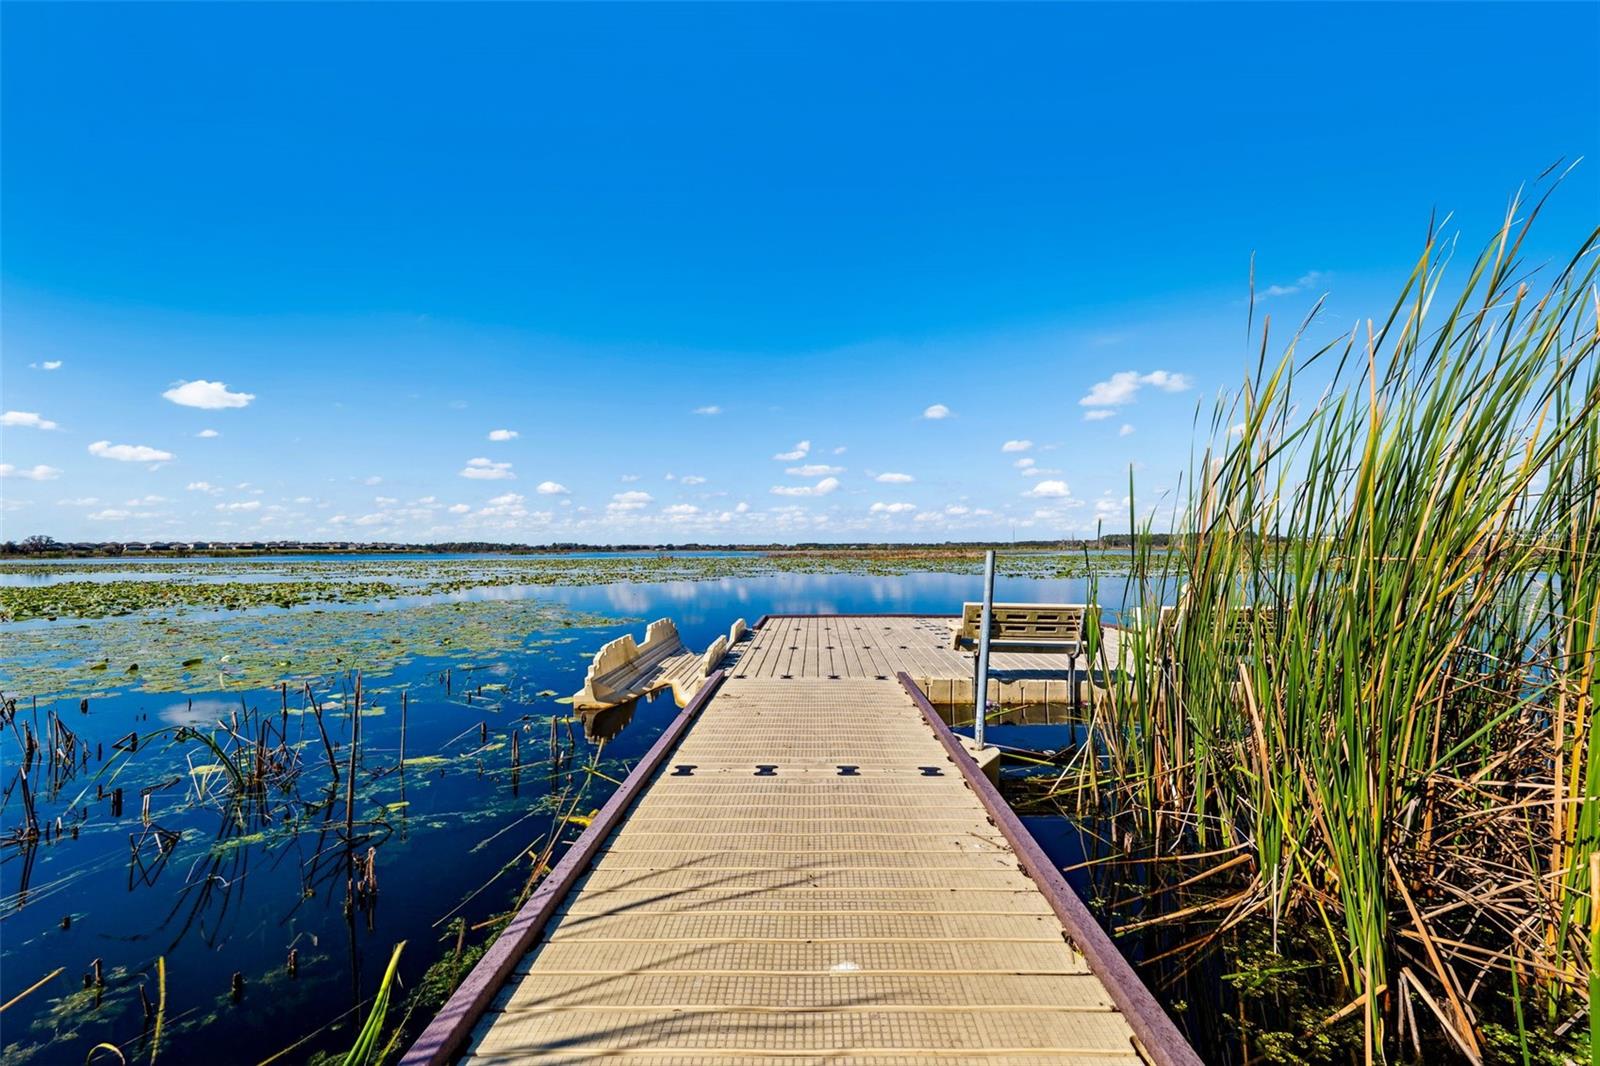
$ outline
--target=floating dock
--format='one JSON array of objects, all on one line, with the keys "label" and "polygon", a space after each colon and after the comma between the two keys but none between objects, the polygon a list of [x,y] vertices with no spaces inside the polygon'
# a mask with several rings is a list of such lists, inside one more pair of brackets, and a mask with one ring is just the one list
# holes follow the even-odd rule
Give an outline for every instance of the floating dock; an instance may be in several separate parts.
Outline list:
[{"label": "floating dock", "polygon": [[[929,681],[971,681],[972,655],[952,648],[950,619],[897,616],[770,617],[730,646],[678,716],[512,922],[404,1059],[405,1064],[625,1063],[646,1066],[849,1063],[870,1066],[973,1062],[999,1066],[1142,1063],[1198,1066],[1199,1059],[924,695]],[[1030,673],[1066,670],[1062,654],[1002,652],[994,667]]]}]

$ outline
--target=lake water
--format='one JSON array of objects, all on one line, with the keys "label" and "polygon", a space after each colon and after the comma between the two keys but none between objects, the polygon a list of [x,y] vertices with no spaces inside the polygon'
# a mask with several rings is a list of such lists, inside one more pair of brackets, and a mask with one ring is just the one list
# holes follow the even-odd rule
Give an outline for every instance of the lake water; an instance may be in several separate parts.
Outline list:
[{"label": "lake water", "polygon": [[[584,725],[559,701],[580,688],[589,657],[602,643],[659,616],[674,618],[689,645],[703,648],[735,619],[778,613],[953,613],[981,592],[976,575],[926,572],[901,575],[775,573],[739,578],[565,587],[513,585],[330,608],[201,613],[0,626],[0,683],[14,703],[3,731],[7,790],[0,822],[0,1001],[50,978],[5,1014],[0,1064],[81,1062],[97,1042],[148,1056],[153,1032],[144,1003],[158,1003],[158,961],[167,975],[160,1063],[256,1062],[289,1048],[282,1062],[347,1049],[395,944],[406,941],[400,972],[405,989],[414,988],[428,965],[455,950],[454,918],[464,919],[469,947],[488,935],[475,927],[507,911],[528,879],[532,854],[580,832],[582,817],[563,823],[557,812],[596,810],[677,712],[669,697]],[[235,736],[259,742],[272,767],[263,790],[235,800],[224,760],[198,737],[174,735],[181,726],[196,730],[238,758]],[[997,582],[998,599],[1083,601],[1086,580],[1005,578]],[[16,770],[28,734],[49,750],[53,716],[65,727],[53,746],[71,751],[53,768],[36,762],[25,791]],[[207,563],[141,561],[103,572],[204,579]],[[357,669],[363,686],[356,798],[348,816],[348,762]],[[32,846],[19,842],[30,799],[45,836]],[[1057,828],[1040,835],[1065,863],[1077,845]],[[371,854],[377,892],[355,890]],[[1008,739],[1027,745],[1029,725],[1000,727]],[[1071,737],[1073,727],[1052,723],[1036,739]],[[1099,599],[1115,604],[1102,577]],[[403,720],[406,768],[399,769]]]}]

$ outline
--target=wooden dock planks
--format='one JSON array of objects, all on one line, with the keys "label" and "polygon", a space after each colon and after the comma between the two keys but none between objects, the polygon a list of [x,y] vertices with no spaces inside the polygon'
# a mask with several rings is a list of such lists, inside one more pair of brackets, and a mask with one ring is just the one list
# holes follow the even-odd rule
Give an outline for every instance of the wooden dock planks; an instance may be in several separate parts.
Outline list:
[{"label": "wooden dock planks", "polygon": [[[1037,855],[1018,853],[1016,821],[953,758],[959,750],[896,676],[900,670],[966,670],[971,657],[949,650],[949,625],[942,619],[860,618],[773,618],[736,650],[725,681],[701,705],[619,811],[586,844],[586,873],[576,868],[530,950],[502,969],[486,1011],[456,1011],[452,1025],[471,1025],[462,1060],[479,1064],[609,1062],[636,1064],[841,1063],[1129,1064],[1144,1061],[1191,1066],[1198,1061],[1150,1000],[1124,1016],[1131,970],[1107,981],[1070,942],[1075,917],[1050,895],[1071,890],[1040,882]],[[449,1061],[457,1044],[426,1034],[406,1063]],[[1107,944],[1094,944],[1104,966]]]},{"label": "wooden dock planks", "polygon": [[[522,970],[474,1034],[467,1061],[487,1063],[604,1060],[637,1063],[775,1061],[982,1056],[986,1061],[1021,1055],[1042,1063],[1137,1061],[1127,1028],[1051,913],[905,693],[894,681],[735,679],[725,684],[599,856]],[[825,634],[815,621],[790,635],[810,643],[795,670],[820,673]],[[677,900],[695,893],[700,905],[686,911]],[[900,823],[891,832],[877,820],[884,812]]]}]

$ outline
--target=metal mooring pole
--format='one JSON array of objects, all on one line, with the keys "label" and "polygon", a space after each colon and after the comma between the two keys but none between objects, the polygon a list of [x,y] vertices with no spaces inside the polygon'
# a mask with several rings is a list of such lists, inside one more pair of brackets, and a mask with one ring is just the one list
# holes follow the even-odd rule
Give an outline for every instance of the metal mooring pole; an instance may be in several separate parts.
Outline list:
[{"label": "metal mooring pole", "polygon": [[989,549],[985,554],[984,589],[981,616],[977,671],[974,695],[974,739],[979,750],[985,748],[985,723],[987,708],[987,691],[989,671],[990,636],[994,588],[995,552]]}]

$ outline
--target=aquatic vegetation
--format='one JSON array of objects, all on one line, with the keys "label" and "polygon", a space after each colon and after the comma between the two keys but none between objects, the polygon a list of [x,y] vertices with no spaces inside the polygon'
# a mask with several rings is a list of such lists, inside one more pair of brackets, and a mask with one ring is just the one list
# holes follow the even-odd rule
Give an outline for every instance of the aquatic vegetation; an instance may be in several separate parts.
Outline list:
[{"label": "aquatic vegetation", "polygon": [[405,945],[404,940],[396,945],[365,1023],[357,1036],[356,1042],[343,1060],[343,1066],[366,1066],[375,1061],[381,1061],[381,1057],[375,1058],[387,1014],[391,990],[394,984],[400,958]]},{"label": "aquatic vegetation", "polygon": [[128,686],[133,673],[142,691],[183,693],[204,689],[253,689],[312,679],[360,664],[367,678],[378,678],[417,658],[491,656],[518,649],[554,649],[577,640],[558,632],[628,621],[583,614],[542,600],[516,600],[473,603],[434,603],[393,611],[304,611],[224,618],[111,619],[79,627],[15,628],[6,634],[7,653],[0,663],[0,690],[30,693],[41,698],[95,697]]},{"label": "aquatic vegetation", "polygon": [[224,610],[270,607],[286,608],[314,602],[356,602],[396,596],[403,590],[394,585],[380,582],[332,581],[185,583],[162,580],[136,580],[109,582],[70,581],[34,586],[0,586],[0,620],[17,621],[39,618],[97,618],[153,610],[195,609]]},{"label": "aquatic vegetation", "polygon": [[[248,1033],[263,1059],[281,1051],[283,1062],[350,1047],[375,994],[371,987],[340,1005],[339,984],[380,978],[361,941],[396,933],[384,947],[408,938],[441,910],[465,916],[475,943],[483,921],[514,902],[519,886],[576,833],[574,795],[606,794],[670,715],[670,708],[640,713],[632,734],[603,749],[574,729],[550,730],[560,713],[549,694],[579,685],[589,649],[615,635],[619,622],[538,600],[430,603],[401,610],[293,611],[259,615],[106,619],[85,625],[8,628],[0,728],[4,766],[0,959],[28,995],[8,998],[0,1062],[80,1061],[96,1045],[114,1046],[129,1061],[159,1053],[161,1062],[215,1062],[208,1048]],[[435,957],[408,951],[395,973],[409,984]],[[469,889],[500,869],[506,873],[469,898]],[[385,1030],[372,1059],[399,1037]],[[78,991],[73,970],[86,967],[88,984]],[[39,697],[11,696],[25,684]]]},{"label": "aquatic vegetation", "polygon": [[[1279,362],[1263,360],[1237,397],[1217,407],[1176,521],[1173,554],[1132,547],[1122,657],[1094,709],[1104,758],[1080,758],[1061,777],[1055,798],[1068,808],[1110,818],[1155,855],[1204,855],[1227,874],[1194,889],[1176,915],[1188,933],[1171,954],[1192,964],[1230,933],[1264,921],[1275,931],[1310,923],[1327,933],[1317,973],[1335,997],[1328,1021],[1356,1020],[1367,1062],[1438,1047],[1471,1061],[1489,1061],[1489,1033],[1512,1030],[1532,1049],[1565,1046],[1583,1012],[1595,1012],[1596,869],[1600,830],[1600,375],[1594,309],[1595,237],[1535,290],[1518,256],[1536,208],[1518,223],[1514,212],[1443,311],[1441,242],[1432,239],[1391,316],[1307,356],[1297,333]],[[1325,372],[1333,382],[1308,401],[1294,386]]]},{"label": "aquatic vegetation", "polygon": [[[550,556],[470,559],[326,560],[285,563],[272,560],[209,562],[200,574],[195,568],[152,576],[150,562],[96,563],[88,575],[84,565],[61,562],[44,564],[0,563],[0,573],[53,580],[48,583],[0,584],[0,621],[110,617],[158,610],[167,618],[178,612],[300,607],[312,603],[349,604],[423,596],[443,597],[469,590],[515,587],[579,587],[627,582],[708,581],[782,573],[885,575],[981,572],[982,549],[849,550],[697,555]],[[1074,578],[1099,569],[1114,572],[1126,564],[1118,552],[1008,552],[1000,565],[1003,577]]]}]

